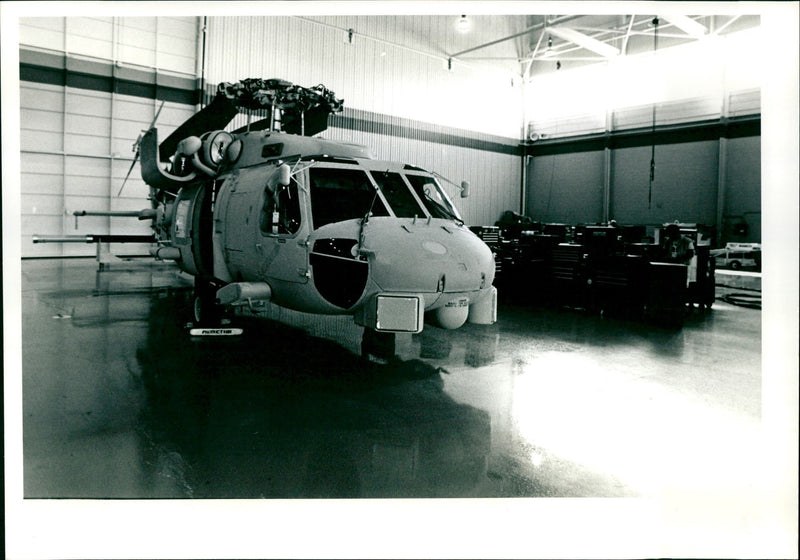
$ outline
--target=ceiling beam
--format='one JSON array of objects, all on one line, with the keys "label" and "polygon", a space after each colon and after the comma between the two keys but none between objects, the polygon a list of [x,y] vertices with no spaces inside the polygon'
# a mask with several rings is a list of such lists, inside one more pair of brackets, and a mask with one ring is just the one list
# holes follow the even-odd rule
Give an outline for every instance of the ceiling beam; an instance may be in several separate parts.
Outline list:
[{"label": "ceiling beam", "polygon": [[449,55],[450,58],[454,58],[497,44],[507,41],[511,39],[525,35],[531,32],[544,27],[544,23],[540,23],[527,28],[520,32],[473,47]]},{"label": "ceiling beam", "polygon": [[622,54],[627,54],[627,50],[628,44],[633,26],[634,25],[635,15],[631,15],[629,23],[624,37],[623,44],[621,51]]},{"label": "ceiling beam", "polygon": [[[661,38],[671,38],[689,40],[695,39],[694,38],[685,34],[663,33],[659,27],[658,36]],[[632,31],[630,35],[645,36],[654,36],[654,29],[650,29],[648,30],[636,31]]]},{"label": "ceiling beam", "polygon": [[682,15],[662,15],[662,17],[689,35],[696,38],[700,38],[706,35],[707,31],[705,26],[686,16]]},{"label": "ceiling beam", "polygon": [[561,38],[576,44],[588,50],[590,50],[607,58],[611,58],[620,54],[620,50],[603,42],[570,28],[557,26],[555,27],[549,27],[548,31]]},{"label": "ceiling beam", "polygon": [[721,34],[722,31],[737,20],[740,16],[741,15],[734,15],[732,18],[719,28],[714,31],[714,34],[717,35]]},{"label": "ceiling beam", "polygon": [[541,29],[556,23],[563,23],[583,16],[577,15],[571,15],[569,16],[560,16],[550,21],[546,21],[529,27],[524,30],[474,47],[455,53],[448,55],[451,58],[455,58],[465,54],[504,42],[527,34],[538,29]]},{"label": "ceiling beam", "polygon": [[544,29],[539,37],[530,59],[527,62],[524,70],[522,74],[523,79],[527,80],[530,73],[531,66],[537,55],[545,33]]}]

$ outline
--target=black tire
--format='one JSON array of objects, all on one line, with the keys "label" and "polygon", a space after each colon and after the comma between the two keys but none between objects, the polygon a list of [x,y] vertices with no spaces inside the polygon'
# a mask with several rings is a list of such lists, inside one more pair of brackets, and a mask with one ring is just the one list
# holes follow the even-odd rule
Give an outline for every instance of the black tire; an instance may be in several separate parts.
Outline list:
[{"label": "black tire", "polygon": [[361,354],[363,358],[375,357],[384,360],[389,360],[394,356],[396,347],[396,337],[394,333],[381,332],[365,327],[362,337]]},{"label": "black tire", "polygon": [[222,318],[222,307],[216,303],[216,290],[214,286],[208,282],[197,280],[195,287],[195,294],[193,304],[193,317],[196,324],[202,326],[218,326]]},{"label": "black tire", "polygon": [[730,263],[730,265],[732,270],[740,270],[742,266],[740,262],[735,260]]}]

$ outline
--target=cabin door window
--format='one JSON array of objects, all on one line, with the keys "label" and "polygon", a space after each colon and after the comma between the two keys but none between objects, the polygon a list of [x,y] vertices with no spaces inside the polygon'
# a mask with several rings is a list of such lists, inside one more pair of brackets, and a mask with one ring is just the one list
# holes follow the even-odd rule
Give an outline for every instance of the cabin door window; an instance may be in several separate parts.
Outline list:
[{"label": "cabin door window", "polygon": [[269,186],[265,190],[264,203],[261,214],[260,227],[264,234],[273,235],[294,235],[300,229],[301,217],[298,190],[296,182],[293,178],[288,186],[276,185],[274,192]]}]

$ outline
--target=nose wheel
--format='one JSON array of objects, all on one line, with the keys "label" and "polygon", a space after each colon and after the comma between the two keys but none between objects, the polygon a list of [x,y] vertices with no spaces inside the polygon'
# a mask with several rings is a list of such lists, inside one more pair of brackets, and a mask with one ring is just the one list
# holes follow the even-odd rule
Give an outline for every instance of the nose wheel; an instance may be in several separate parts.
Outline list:
[{"label": "nose wheel", "polygon": [[377,361],[387,362],[395,356],[396,340],[396,334],[389,332],[380,332],[365,326],[362,337],[361,352],[362,358]]}]

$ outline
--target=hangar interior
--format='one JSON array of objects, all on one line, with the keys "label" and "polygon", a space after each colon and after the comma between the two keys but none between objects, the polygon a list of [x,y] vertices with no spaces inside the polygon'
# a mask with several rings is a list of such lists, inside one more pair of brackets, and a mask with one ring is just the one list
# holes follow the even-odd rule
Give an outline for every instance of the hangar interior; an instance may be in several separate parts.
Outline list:
[{"label": "hangar interior", "polygon": [[[605,303],[593,314],[588,302],[545,286],[547,271],[526,254],[528,240],[561,235],[566,245],[606,232],[612,221],[653,242],[669,223],[711,248],[761,243],[761,88],[759,15],[674,15],[440,15],[132,17],[23,17],[19,24],[24,455],[24,493],[27,498],[594,497],[652,496],[675,490],[716,495],[729,490],[750,479],[759,462],[741,451],[756,445],[762,416],[760,270],[716,271],[704,300],[678,302],[679,325],[633,318]],[[389,363],[366,362],[357,354],[361,329],[349,317],[308,315],[270,305],[256,321],[246,313],[237,317],[243,336],[191,338],[183,327],[191,307],[192,279],[167,261],[148,261],[148,243],[33,243],[36,236],[150,235],[147,220],[91,214],[148,208],[148,191],[135,156],[137,137],[155,122],[163,138],[208,102],[219,82],[275,77],[308,87],[321,83],[344,99],[344,109],[330,116],[326,139],[370,147],[376,157],[437,171],[467,226],[473,226],[495,252],[499,296],[497,323],[400,335]],[[459,181],[470,181],[470,197],[459,198]],[[554,283],[562,288],[578,278],[571,271]],[[647,289],[670,292],[667,280]],[[241,114],[229,128],[245,124]]]},{"label": "hangar interior", "polygon": [[[543,223],[576,224],[606,222],[652,226],[675,221],[714,226],[719,247],[729,242],[760,242],[760,74],[758,52],[758,15],[692,16],[705,35],[691,34],[664,17],[654,27],[652,15],[588,16],[469,16],[470,30],[460,33],[454,23],[458,16],[177,17],[22,18],[20,40],[23,257],[91,255],[94,247],[71,244],[32,244],[33,234],[148,233],[147,223],[109,217],[72,218],[73,211],[138,210],[146,205],[147,189],[136,167],[121,190],[134,156],[131,146],[165,102],[156,123],[164,136],[195,112],[200,83],[212,94],[217,83],[252,78],[280,78],[306,87],[321,83],[344,99],[344,111],[331,117],[327,138],[369,146],[378,159],[399,160],[433,170],[454,181],[468,180],[475,187],[458,208],[468,225],[494,225],[509,209]],[[558,34],[564,27],[625,55],[608,58]],[[648,177],[653,144],[657,171],[650,187]],[[123,252],[148,254],[145,248],[130,245]]]}]

